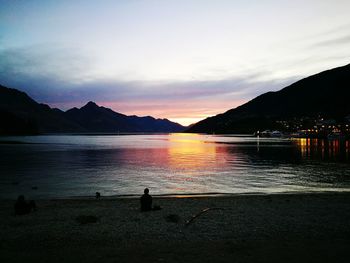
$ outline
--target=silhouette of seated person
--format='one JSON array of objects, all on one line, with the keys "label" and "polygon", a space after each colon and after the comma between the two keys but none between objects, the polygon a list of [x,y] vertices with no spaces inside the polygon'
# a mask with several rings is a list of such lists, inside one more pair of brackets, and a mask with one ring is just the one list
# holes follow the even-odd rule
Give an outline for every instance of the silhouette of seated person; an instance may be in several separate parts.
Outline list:
[{"label": "silhouette of seated person", "polygon": [[140,199],[141,205],[141,211],[151,211],[152,209],[152,197],[153,196],[149,195],[149,189],[147,188],[145,189],[144,190],[144,194],[142,195]]},{"label": "silhouette of seated person", "polygon": [[34,201],[32,201],[26,202],[25,199],[23,195],[19,195],[14,207],[15,211],[15,215],[22,215],[27,214],[31,212],[36,210],[36,205]]}]

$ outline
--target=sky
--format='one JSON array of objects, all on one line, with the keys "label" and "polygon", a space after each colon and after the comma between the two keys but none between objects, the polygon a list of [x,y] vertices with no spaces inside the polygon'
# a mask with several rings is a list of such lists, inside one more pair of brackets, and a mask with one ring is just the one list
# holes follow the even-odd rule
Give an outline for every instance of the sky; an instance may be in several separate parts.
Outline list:
[{"label": "sky", "polygon": [[0,0],[0,84],[27,92],[34,100],[65,110],[74,107],[80,107],[90,101],[128,115],[151,116],[168,119],[187,125],[236,107],[265,92],[278,90],[300,79],[327,69],[350,64],[350,0],[344,0],[266,0],[262,1],[218,0],[160,0],[68,1],[34,0],[30,1]]}]

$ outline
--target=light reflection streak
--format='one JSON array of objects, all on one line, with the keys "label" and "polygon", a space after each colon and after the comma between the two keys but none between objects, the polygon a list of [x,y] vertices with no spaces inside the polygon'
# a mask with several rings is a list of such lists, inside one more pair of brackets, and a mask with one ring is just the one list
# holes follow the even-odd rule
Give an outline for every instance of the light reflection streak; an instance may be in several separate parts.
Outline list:
[{"label": "light reflection streak", "polygon": [[330,140],[322,139],[299,138],[297,139],[292,139],[298,148],[300,152],[301,157],[306,159],[310,159],[317,158],[317,156],[320,156],[322,160],[330,159],[335,160],[342,159],[349,160],[349,151],[350,145],[348,140],[334,139]]}]

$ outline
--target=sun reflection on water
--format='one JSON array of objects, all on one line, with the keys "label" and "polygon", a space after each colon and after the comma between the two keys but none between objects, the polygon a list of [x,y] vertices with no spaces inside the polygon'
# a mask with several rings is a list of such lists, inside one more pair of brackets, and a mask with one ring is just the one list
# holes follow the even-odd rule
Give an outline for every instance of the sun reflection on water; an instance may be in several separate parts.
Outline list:
[{"label": "sun reflection on water", "polygon": [[217,149],[217,145],[213,143],[207,143],[200,139],[200,135],[196,134],[171,134],[169,137],[169,141],[170,145],[168,149],[168,155],[169,165],[173,168],[181,169],[186,170],[196,170],[200,168],[208,168],[214,166],[216,162]]}]

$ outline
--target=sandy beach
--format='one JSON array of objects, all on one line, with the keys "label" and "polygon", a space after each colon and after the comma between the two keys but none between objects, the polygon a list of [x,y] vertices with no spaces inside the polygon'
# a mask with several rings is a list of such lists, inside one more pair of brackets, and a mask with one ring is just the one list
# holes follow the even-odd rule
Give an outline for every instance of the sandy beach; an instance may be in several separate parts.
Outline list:
[{"label": "sandy beach", "polygon": [[[7,262],[348,262],[350,238],[350,193],[306,193],[300,194],[245,195],[213,197],[189,197],[185,198],[165,197],[154,197],[153,205],[160,205],[163,209],[159,211],[139,212],[139,198],[77,199],[37,200],[38,211],[22,216],[14,216],[13,208],[14,200],[0,200],[0,224],[1,228],[0,243],[0,262]],[[199,216],[186,225],[191,218],[206,208],[211,208]],[[85,222],[92,218],[92,222]]]}]

